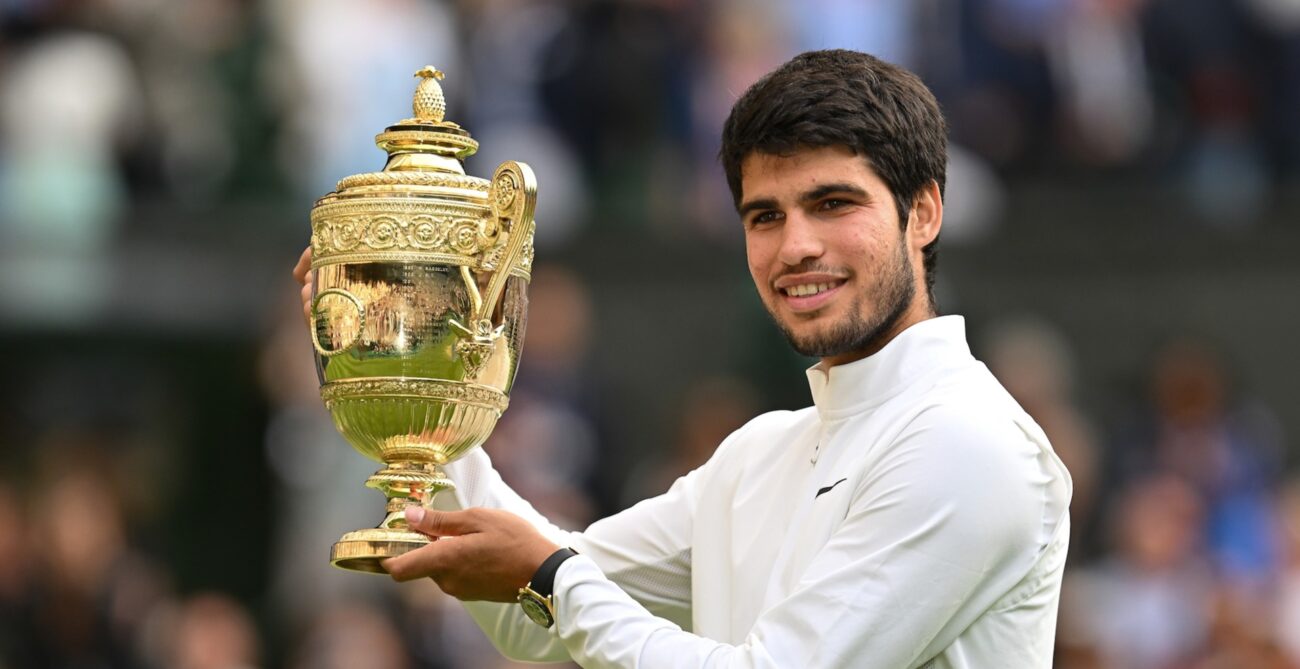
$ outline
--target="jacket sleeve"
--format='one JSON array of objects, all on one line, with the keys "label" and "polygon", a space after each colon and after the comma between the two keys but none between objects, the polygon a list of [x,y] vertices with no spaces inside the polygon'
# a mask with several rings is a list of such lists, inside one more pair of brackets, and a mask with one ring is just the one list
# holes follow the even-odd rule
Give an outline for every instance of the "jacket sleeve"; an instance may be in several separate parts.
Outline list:
[{"label": "jacket sleeve", "polygon": [[1068,530],[1068,520],[1060,516],[1052,532],[1045,531],[1044,516],[1065,513],[1061,496],[1068,500],[1068,476],[1044,455],[1040,444],[1013,426],[984,429],[981,416],[936,415],[919,417],[858,482],[846,518],[810,565],[799,585],[788,597],[762,613],[742,644],[725,644],[695,635],[642,607],[605,573],[599,560],[580,555],[561,566],[556,581],[558,637],[573,659],[585,667],[652,668],[917,667],[937,656],[983,613],[1010,598],[1048,546]]},{"label": "jacket sleeve", "polygon": [[[551,523],[503,482],[482,449],[478,449],[446,468],[458,485],[454,499],[439,500],[445,508],[489,507],[510,511],[528,520],[553,542],[573,548],[602,572],[610,586],[638,602],[641,611],[686,627],[690,619],[690,544],[694,505],[694,489],[701,474],[700,469],[677,480],[667,493],[642,502],[622,512],[593,524],[584,533],[566,532]],[[486,602],[465,602],[466,609],[503,655],[518,660],[541,662],[570,660],[569,652],[555,634],[555,628],[544,629],[527,619],[517,605]]]}]

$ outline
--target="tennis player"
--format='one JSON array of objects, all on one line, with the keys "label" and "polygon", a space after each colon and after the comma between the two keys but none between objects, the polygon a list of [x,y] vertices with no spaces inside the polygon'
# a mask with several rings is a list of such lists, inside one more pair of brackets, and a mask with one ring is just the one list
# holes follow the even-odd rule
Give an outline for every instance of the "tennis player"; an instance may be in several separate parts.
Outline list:
[{"label": "tennis player", "polygon": [[1041,430],[969,351],[961,316],[938,316],[932,292],[946,168],[946,125],[932,93],[910,72],[865,54],[838,50],[803,53],[756,83],[737,101],[724,127],[721,157],[744,231],[749,270],[763,303],[796,351],[821,360],[806,372],[814,406],[759,415],[726,439],[707,463],[675,482],[667,492],[573,534],[557,529],[503,483],[482,448],[447,467],[458,489],[438,498],[443,508],[407,512],[412,527],[438,540],[385,564],[399,582],[429,577],[464,605],[504,655],[526,661],[574,661],[587,668],[1050,668],[1058,600],[1069,535],[1070,478]]}]

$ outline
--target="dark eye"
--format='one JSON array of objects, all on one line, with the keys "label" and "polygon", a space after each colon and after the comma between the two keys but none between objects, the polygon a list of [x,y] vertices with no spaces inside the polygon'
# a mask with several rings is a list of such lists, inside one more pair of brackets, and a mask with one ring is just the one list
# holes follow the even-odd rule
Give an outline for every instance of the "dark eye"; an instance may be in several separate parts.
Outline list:
[{"label": "dark eye", "polygon": [[821,202],[821,209],[826,210],[831,210],[840,208],[849,204],[847,201],[838,199],[828,199]]},{"label": "dark eye", "polygon": [[759,212],[749,219],[749,226],[758,226],[774,222],[780,220],[781,216],[780,212],[772,210]]}]

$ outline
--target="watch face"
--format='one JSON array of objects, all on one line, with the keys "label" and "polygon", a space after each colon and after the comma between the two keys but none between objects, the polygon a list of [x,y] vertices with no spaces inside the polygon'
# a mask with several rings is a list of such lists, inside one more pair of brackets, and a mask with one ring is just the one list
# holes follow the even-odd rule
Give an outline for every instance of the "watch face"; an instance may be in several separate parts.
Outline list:
[{"label": "watch face", "polygon": [[519,603],[525,614],[528,618],[537,624],[548,628],[554,623],[554,619],[546,604],[535,595],[526,591],[519,596]]}]

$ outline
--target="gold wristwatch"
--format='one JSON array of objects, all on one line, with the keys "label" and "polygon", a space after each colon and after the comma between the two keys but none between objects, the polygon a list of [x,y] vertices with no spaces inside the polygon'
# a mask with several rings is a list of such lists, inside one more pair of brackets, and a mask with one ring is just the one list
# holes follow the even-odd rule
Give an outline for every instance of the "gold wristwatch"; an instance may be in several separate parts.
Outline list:
[{"label": "gold wristwatch", "polygon": [[538,569],[528,584],[519,590],[518,601],[525,614],[529,619],[545,628],[549,628],[555,623],[554,579],[560,565],[569,558],[578,554],[570,548],[561,548],[547,558]]}]

